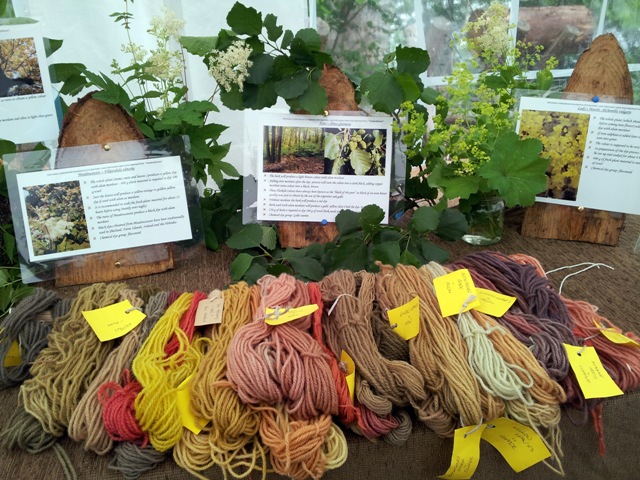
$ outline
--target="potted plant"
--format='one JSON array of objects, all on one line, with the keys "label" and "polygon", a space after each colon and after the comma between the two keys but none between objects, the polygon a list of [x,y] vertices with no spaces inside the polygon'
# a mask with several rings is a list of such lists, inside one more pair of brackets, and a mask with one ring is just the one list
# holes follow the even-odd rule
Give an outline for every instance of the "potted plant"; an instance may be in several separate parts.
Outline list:
[{"label": "potted plant", "polygon": [[[456,40],[468,49],[469,61],[457,63],[443,90],[434,119],[434,129],[430,132],[426,143],[428,175],[428,185],[439,189],[447,200],[459,199],[460,210],[467,216],[468,232],[462,239],[473,244],[486,245],[498,242],[502,234],[504,207],[525,206],[533,204],[536,195],[545,189],[548,160],[540,156],[542,149],[542,143],[533,139],[521,139],[515,131],[517,117],[513,112],[516,102],[516,89],[547,90],[552,84],[551,70],[555,65],[555,59],[550,59],[534,80],[527,80],[526,71],[540,60],[540,48],[519,42],[514,45],[509,30],[507,7],[495,2],[475,20],[466,24]],[[474,75],[471,69],[481,69],[481,73]]]}]

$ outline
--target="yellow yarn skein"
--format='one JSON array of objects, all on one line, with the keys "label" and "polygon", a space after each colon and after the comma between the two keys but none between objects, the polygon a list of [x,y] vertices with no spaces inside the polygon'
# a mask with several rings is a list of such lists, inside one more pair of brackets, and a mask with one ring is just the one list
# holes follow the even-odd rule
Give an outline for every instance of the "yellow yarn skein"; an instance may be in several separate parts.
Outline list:
[{"label": "yellow yarn skein", "polygon": [[[194,295],[190,293],[184,293],[169,307],[150,333],[133,362],[132,368],[135,376],[143,387],[135,402],[136,417],[142,429],[149,434],[150,442],[155,449],[161,452],[167,451],[179,442],[183,432],[182,421],[178,407],[176,393],[180,385],[197,367],[202,357],[202,353],[190,343],[188,337],[179,325],[180,319],[188,310]],[[180,344],[175,354],[167,356],[164,349],[167,344],[175,334]]]}]

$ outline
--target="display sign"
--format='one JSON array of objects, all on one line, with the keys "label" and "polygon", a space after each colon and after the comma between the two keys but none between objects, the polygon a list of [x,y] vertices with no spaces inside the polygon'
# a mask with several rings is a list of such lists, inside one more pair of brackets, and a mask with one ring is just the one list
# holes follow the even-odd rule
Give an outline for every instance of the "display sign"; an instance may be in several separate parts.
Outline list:
[{"label": "display sign", "polygon": [[259,123],[250,127],[259,129],[258,142],[258,167],[256,171],[257,189],[257,221],[268,221],[333,222],[337,214],[344,209],[359,211],[365,206],[372,204],[380,206],[388,219],[391,166],[392,134],[390,117],[340,116],[331,115],[324,117],[263,112],[255,116]]},{"label": "display sign", "polygon": [[17,174],[16,179],[30,262],[56,260],[73,256],[192,239],[192,233],[180,156],[51,170],[46,170]]},{"label": "display sign", "polygon": [[59,127],[55,109],[55,94],[51,85],[44,44],[39,25],[30,23],[15,25],[0,25],[0,97],[0,137],[18,144],[36,142],[55,139],[58,137]]},{"label": "display sign", "polygon": [[640,214],[640,164],[640,106],[605,103],[599,102],[596,96],[590,102],[584,101],[523,97],[520,101],[520,117],[516,128],[523,138],[538,138],[544,145],[542,156],[550,158],[547,189],[536,197],[536,201],[579,207],[634,214]]}]

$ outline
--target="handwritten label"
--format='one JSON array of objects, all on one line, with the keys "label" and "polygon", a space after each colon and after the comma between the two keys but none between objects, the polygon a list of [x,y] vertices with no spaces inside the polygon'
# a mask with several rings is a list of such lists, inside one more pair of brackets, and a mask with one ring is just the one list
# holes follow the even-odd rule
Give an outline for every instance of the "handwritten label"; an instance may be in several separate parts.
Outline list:
[{"label": "handwritten label", "polygon": [[491,290],[479,288],[476,288],[479,304],[474,309],[480,312],[496,317],[502,317],[516,301],[516,297],[507,296]]},{"label": "handwritten label", "polygon": [[449,480],[465,480],[470,479],[475,472],[479,463],[480,457],[480,442],[482,434],[486,427],[484,424],[479,426],[471,426],[458,429],[454,431],[453,450],[451,464],[446,473],[437,478]]},{"label": "handwritten label", "polygon": [[265,312],[267,316],[265,322],[270,325],[279,325],[284,324],[311,314],[318,310],[319,306],[315,304],[294,308],[286,308],[278,307],[275,309],[266,307]]},{"label": "handwritten label", "polygon": [[354,401],[355,387],[355,364],[353,360],[346,351],[342,350],[340,362],[344,367],[345,378],[348,388],[348,389],[352,402]]},{"label": "handwritten label", "polygon": [[126,300],[107,307],[89,311],[82,311],[83,315],[101,342],[111,340],[125,335],[132,330],[146,318],[145,314],[137,309],[133,308],[130,301]]},{"label": "handwritten label", "polygon": [[408,340],[418,335],[420,323],[419,296],[416,296],[409,302],[399,307],[387,311],[390,324],[396,333],[404,339]]},{"label": "handwritten label", "polygon": [[176,393],[177,406],[180,413],[183,426],[195,434],[198,435],[207,424],[208,420],[197,417],[193,412],[191,408],[191,395],[190,384],[193,377],[193,373],[183,381],[179,386]]},{"label": "handwritten label", "polygon": [[207,299],[200,301],[197,308],[195,322],[194,321],[195,326],[202,326],[222,323],[222,317],[224,309],[224,299],[222,293],[218,290],[214,290]]},{"label": "handwritten label", "polygon": [[606,328],[594,321],[594,322],[604,336],[612,342],[618,344],[636,347],[640,347],[640,344],[634,340],[626,336],[622,333],[613,328]]},{"label": "handwritten label", "polygon": [[583,347],[563,344],[567,352],[570,364],[582,391],[586,399],[595,398],[604,398],[622,395],[622,391],[605,370],[600,360],[594,347]]},{"label": "handwritten label", "polygon": [[14,340],[11,344],[6,354],[4,361],[4,367],[14,367],[19,366],[22,362],[21,352],[18,341]]},{"label": "handwritten label", "polygon": [[476,299],[468,303],[466,308],[461,311],[467,311],[478,306],[479,303],[477,291],[470,274],[467,269],[460,269],[443,276],[435,278],[433,280],[435,291],[439,304],[442,316],[445,317],[459,314],[464,303],[465,304],[470,296],[474,296]]},{"label": "handwritten label", "polygon": [[482,438],[488,442],[496,448],[515,472],[519,472],[551,456],[550,452],[543,441],[535,431],[529,427],[507,418],[502,417],[488,423],[482,434]]}]

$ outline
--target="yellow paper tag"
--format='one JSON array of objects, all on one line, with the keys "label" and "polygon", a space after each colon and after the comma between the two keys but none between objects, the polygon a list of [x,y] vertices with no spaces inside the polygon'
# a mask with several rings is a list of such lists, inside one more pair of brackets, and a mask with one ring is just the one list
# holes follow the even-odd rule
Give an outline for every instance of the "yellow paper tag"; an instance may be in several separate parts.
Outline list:
[{"label": "yellow paper tag", "polygon": [[598,322],[594,321],[595,325],[599,328],[602,334],[613,343],[625,345],[629,346],[640,347],[639,343],[612,328],[607,328],[602,326]]},{"label": "yellow paper tag", "polygon": [[583,393],[586,399],[595,398],[604,398],[622,395],[622,391],[605,370],[600,360],[594,347],[582,347],[563,344],[567,352],[569,361]]},{"label": "yellow paper tag", "polygon": [[199,302],[196,314],[194,325],[199,326],[218,324],[222,323],[222,318],[224,307],[224,299],[221,292],[219,290],[215,290],[210,297]]},{"label": "yellow paper tag", "polygon": [[390,324],[396,333],[404,339],[408,340],[418,335],[420,323],[419,296],[416,296],[409,302],[399,307],[387,311]]},{"label": "yellow paper tag", "polygon": [[4,367],[14,367],[19,366],[22,362],[21,352],[18,341],[14,340],[11,344],[7,353],[4,360]]},{"label": "yellow paper tag", "polygon": [[344,365],[345,369],[345,378],[348,388],[349,392],[352,402],[354,401],[355,387],[355,365],[353,359],[348,355],[349,354],[342,349],[340,362]]},{"label": "yellow paper tag", "polygon": [[[435,278],[433,280],[435,291],[439,304],[442,316],[445,317],[459,314],[464,304],[467,303],[466,308],[461,311],[466,311],[476,307],[479,303],[477,291],[470,274],[467,269],[460,269],[443,276]],[[467,301],[471,297],[476,297],[471,301]]]},{"label": "yellow paper tag", "polygon": [[453,450],[451,464],[446,473],[437,478],[449,480],[465,480],[470,479],[476,470],[480,459],[480,442],[482,433],[486,427],[484,424],[479,426],[471,426],[458,429],[454,431]]},{"label": "yellow paper tag", "polygon": [[316,304],[313,304],[295,308],[288,308],[276,307],[276,309],[266,307],[265,312],[267,316],[265,322],[270,325],[280,325],[303,317],[309,315],[318,310],[319,306]]},{"label": "yellow paper tag", "polygon": [[516,301],[516,297],[507,296],[491,290],[479,288],[476,288],[479,304],[474,309],[480,312],[496,317],[502,317]]},{"label": "yellow paper tag", "polygon": [[137,309],[133,308],[130,301],[126,300],[107,307],[89,311],[82,311],[83,315],[101,342],[111,340],[125,335],[132,330],[146,318],[145,314]]},{"label": "yellow paper tag", "polygon": [[190,384],[193,377],[193,373],[180,384],[176,393],[177,405],[181,415],[182,425],[196,435],[200,433],[203,428],[207,425],[208,420],[200,418],[194,415],[193,411],[191,409],[191,397]]},{"label": "yellow paper tag", "polygon": [[497,449],[515,472],[519,472],[551,456],[550,452],[543,441],[535,431],[529,427],[504,417],[502,417],[488,423],[486,428],[482,434],[482,438],[487,441]]}]

